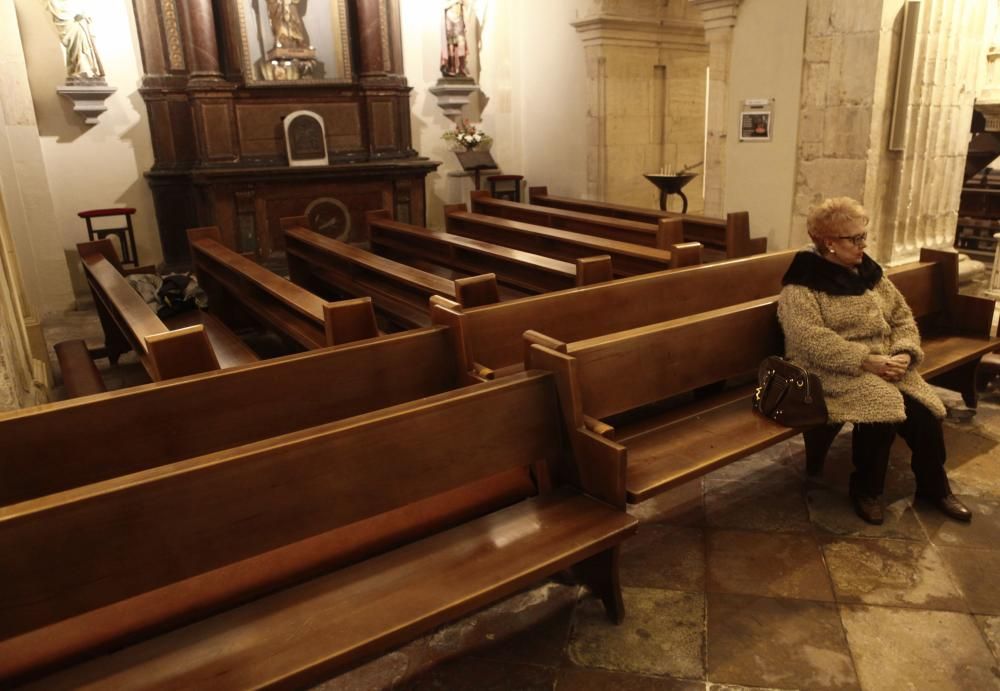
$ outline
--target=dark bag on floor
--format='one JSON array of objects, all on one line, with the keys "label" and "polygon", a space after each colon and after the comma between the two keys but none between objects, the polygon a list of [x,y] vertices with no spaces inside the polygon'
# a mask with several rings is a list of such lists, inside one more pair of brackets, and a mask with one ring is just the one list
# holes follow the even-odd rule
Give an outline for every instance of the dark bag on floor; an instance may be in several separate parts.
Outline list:
[{"label": "dark bag on floor", "polygon": [[820,381],[816,375],[807,373],[804,369],[778,356],[770,356],[761,362],[758,371],[758,384],[755,390],[752,403],[754,410],[782,425],[795,428],[804,428],[825,424],[829,418]]}]

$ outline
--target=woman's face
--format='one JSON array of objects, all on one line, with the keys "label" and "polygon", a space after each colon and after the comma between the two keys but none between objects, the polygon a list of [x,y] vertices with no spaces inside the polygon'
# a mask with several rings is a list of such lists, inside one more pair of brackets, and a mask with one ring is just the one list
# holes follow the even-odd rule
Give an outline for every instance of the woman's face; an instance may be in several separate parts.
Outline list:
[{"label": "woman's face", "polygon": [[859,223],[848,223],[841,227],[837,234],[824,238],[824,245],[826,249],[825,257],[830,261],[848,268],[853,268],[861,264],[863,258],[864,250],[867,246],[867,233],[865,227]]}]

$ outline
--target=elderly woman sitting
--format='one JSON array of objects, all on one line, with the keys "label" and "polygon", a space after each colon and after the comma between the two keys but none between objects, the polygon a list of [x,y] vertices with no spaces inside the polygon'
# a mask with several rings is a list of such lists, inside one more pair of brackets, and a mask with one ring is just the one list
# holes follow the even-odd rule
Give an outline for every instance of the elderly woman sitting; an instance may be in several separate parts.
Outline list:
[{"label": "elderly woman sitting", "polygon": [[969,522],[972,513],[952,494],[944,467],[946,457],[941,421],[946,412],[941,400],[915,369],[923,357],[918,329],[908,304],[877,263],[865,254],[868,215],[857,201],[846,197],[828,199],[811,211],[806,225],[814,246],[797,254],[785,275],[777,313],[784,332],[787,357],[821,379],[831,423],[853,422],[852,452],[854,469],[850,482],[850,494],[857,514],[868,523],[881,524],[883,520],[882,496],[892,441],[898,432],[911,448],[917,499],[930,503],[951,518]]}]

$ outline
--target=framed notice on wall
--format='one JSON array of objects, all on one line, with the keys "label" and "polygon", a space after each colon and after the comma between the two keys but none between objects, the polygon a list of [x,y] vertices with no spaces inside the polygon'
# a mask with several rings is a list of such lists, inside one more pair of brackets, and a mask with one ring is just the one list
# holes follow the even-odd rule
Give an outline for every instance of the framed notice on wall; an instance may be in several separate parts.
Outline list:
[{"label": "framed notice on wall", "polygon": [[739,141],[769,141],[771,138],[772,120],[772,115],[771,111],[759,110],[741,112],[740,132]]}]

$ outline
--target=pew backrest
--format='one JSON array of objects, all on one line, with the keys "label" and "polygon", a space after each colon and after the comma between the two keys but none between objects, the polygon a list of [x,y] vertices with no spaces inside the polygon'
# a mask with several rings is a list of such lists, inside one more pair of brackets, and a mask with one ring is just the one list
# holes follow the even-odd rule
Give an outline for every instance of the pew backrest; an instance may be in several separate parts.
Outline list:
[{"label": "pew backrest", "polygon": [[0,506],[12,504],[280,434],[446,391],[458,386],[459,372],[447,329],[434,327],[256,363],[250,365],[92,396],[83,401],[65,401],[0,415]]},{"label": "pew backrest", "polygon": [[737,303],[778,294],[782,278],[796,251],[785,251],[637,276],[599,285],[555,292],[500,304],[467,309],[438,300],[431,308],[435,322],[452,326],[457,339],[456,349],[465,370],[498,370],[516,365],[523,360],[522,332],[533,329],[566,343],[668,320]]}]

